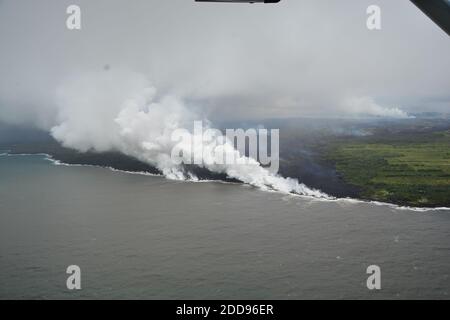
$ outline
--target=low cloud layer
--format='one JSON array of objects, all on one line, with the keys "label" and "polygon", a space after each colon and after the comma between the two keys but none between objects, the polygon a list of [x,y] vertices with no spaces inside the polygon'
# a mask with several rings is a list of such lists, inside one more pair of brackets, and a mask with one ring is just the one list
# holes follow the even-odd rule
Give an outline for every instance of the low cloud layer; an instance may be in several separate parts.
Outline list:
[{"label": "low cloud layer", "polygon": [[[66,8],[74,1],[58,0],[3,0],[0,5],[0,121],[31,123],[48,129],[60,125],[61,107],[61,88],[70,86],[71,80],[93,72],[111,72],[115,70],[128,70],[145,76],[161,93],[176,96],[190,108],[196,108],[201,115],[215,120],[232,119],[257,119],[270,117],[327,116],[372,116],[405,117],[411,111],[450,111],[450,58],[450,43],[447,36],[413,5],[408,1],[377,0],[382,10],[382,31],[369,31],[366,27],[366,9],[374,1],[358,0],[319,0],[309,1],[283,0],[278,4],[264,5],[196,3],[192,0],[133,0],[77,0],[82,12],[82,31],[66,30]],[[90,83],[79,97],[69,103],[76,103],[80,109],[88,102],[93,119],[103,117],[88,98],[99,84]],[[124,92],[111,92],[110,100],[122,98]]]}]

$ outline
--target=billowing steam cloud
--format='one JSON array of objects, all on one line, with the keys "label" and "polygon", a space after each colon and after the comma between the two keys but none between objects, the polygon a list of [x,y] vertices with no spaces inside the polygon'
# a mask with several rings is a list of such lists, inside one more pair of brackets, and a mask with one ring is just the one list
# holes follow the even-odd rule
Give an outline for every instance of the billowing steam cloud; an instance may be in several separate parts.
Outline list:
[{"label": "billowing steam cloud", "polygon": [[[173,161],[171,155],[176,142],[172,138],[172,133],[179,128],[191,128],[194,120],[198,119],[195,113],[191,111],[178,99],[172,96],[158,96],[157,92],[144,76],[124,71],[107,72],[86,74],[72,79],[58,90],[58,107],[57,124],[50,129],[52,135],[65,146],[82,151],[94,150],[99,152],[113,150],[118,151],[152,165],[159,169],[167,178],[180,180],[197,178],[191,173],[186,172],[183,166]],[[244,159],[229,141],[225,139],[221,143],[218,139],[213,145],[209,144],[201,147],[219,149],[224,154],[231,153],[233,158],[237,157],[243,160],[232,164],[222,164],[203,162],[202,166],[213,172],[222,173],[246,183],[263,189],[319,197],[327,197],[325,194],[307,187],[294,179],[281,177],[260,166],[254,159]],[[186,145],[181,147],[184,155],[195,152],[191,145]],[[202,137],[193,136],[191,140],[204,143]]]}]

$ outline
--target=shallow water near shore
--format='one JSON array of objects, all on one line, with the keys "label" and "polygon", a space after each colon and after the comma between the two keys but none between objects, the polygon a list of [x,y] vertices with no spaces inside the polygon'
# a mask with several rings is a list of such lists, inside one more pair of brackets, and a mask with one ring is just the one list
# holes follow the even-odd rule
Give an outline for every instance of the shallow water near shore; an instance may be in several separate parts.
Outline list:
[{"label": "shallow water near shore", "polygon": [[[204,183],[177,182],[154,176],[134,175],[95,167],[55,166],[42,155],[0,157],[0,298],[71,298],[210,299],[389,298],[427,298],[448,299],[450,290],[450,211],[419,212],[365,203],[344,201],[330,202],[265,192],[243,185],[212,182]],[[80,266],[82,273],[82,290],[75,292],[66,290],[66,267],[74,264]],[[382,290],[370,292],[366,286],[368,265],[379,265],[382,273]]]}]

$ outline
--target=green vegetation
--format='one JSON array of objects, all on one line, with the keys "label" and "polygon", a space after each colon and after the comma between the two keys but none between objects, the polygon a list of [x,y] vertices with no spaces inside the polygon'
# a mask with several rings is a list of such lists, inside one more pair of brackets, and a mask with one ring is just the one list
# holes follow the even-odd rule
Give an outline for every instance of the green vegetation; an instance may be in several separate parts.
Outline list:
[{"label": "green vegetation", "polygon": [[337,171],[347,183],[360,187],[362,198],[414,206],[450,206],[450,130],[424,134],[410,133],[397,136],[393,134],[361,138],[356,138],[334,141],[329,145],[326,158],[334,163]]}]

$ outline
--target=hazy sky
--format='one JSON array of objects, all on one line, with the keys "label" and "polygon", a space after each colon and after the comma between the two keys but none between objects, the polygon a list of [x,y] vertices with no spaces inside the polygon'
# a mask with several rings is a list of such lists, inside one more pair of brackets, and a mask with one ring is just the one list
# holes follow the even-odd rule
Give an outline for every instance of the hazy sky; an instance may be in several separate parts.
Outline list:
[{"label": "hazy sky", "polygon": [[[160,92],[177,95],[190,105],[200,108],[210,119],[221,119],[341,115],[350,116],[363,114],[382,115],[398,115],[400,111],[450,111],[450,39],[408,0],[283,0],[278,4],[220,4],[196,3],[192,0],[0,0],[0,119],[36,122],[45,126],[53,121],[56,90],[69,78],[88,71],[110,72],[127,69],[146,76]],[[66,27],[66,8],[71,4],[78,4],[82,11],[82,31],[69,31]],[[382,31],[369,31],[366,27],[366,9],[373,3],[382,8]],[[105,65],[111,66],[109,71],[104,70]]]}]

